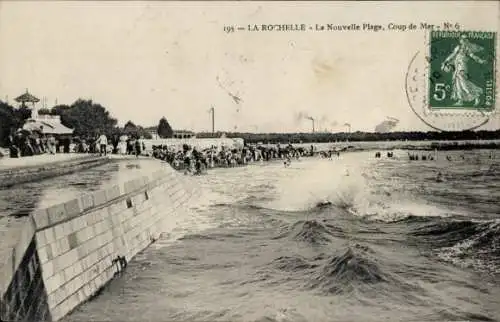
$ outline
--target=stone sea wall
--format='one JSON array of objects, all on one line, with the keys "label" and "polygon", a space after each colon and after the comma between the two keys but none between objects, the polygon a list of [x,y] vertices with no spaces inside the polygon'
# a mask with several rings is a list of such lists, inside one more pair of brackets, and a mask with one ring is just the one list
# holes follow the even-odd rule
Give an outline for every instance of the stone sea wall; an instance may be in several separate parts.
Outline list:
[{"label": "stone sea wall", "polygon": [[93,295],[125,267],[127,262],[159,237],[169,227],[175,226],[175,217],[185,210],[184,206],[193,196],[196,190],[185,183],[185,178],[167,165],[163,169],[142,177],[56,205],[33,213],[27,223],[20,239],[7,262],[2,268],[0,279],[1,303],[0,308],[1,320],[59,320]]}]

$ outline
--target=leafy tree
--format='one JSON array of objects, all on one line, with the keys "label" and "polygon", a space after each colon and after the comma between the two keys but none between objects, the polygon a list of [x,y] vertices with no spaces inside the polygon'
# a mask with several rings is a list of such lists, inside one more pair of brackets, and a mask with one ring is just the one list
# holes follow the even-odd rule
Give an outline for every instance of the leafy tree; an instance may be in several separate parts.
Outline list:
[{"label": "leafy tree", "polygon": [[159,122],[159,124],[157,128],[157,132],[160,138],[169,138],[173,137],[173,130],[165,117],[162,117]]},{"label": "leafy tree", "polygon": [[60,115],[62,124],[66,126],[74,129],[74,134],[80,136],[95,136],[99,133],[103,133],[111,137],[116,131],[117,120],[111,116],[109,112],[101,105],[90,100],[77,99],[71,106],[63,105],[54,106],[51,110],[51,114],[56,115]]},{"label": "leafy tree", "polygon": [[23,126],[25,120],[31,117],[31,109],[25,107],[15,108],[7,103],[0,101],[0,145],[5,146],[7,142],[8,136],[14,132],[17,129]]},{"label": "leafy tree", "polygon": [[24,121],[32,116],[32,110],[29,108],[25,106],[22,106],[14,110],[14,114],[16,117],[18,123],[17,125],[18,127],[22,126],[23,123],[24,125]]},{"label": "leafy tree", "polygon": [[62,117],[71,107],[67,105],[63,105],[63,104],[61,105],[57,105],[51,108],[50,110],[50,114],[53,115],[59,115]]},{"label": "leafy tree", "polygon": [[52,115],[52,110],[47,108],[41,108],[43,109],[39,109],[38,112],[39,115]]},{"label": "leafy tree", "polygon": [[123,130],[123,134],[124,133],[130,136],[138,136],[138,128],[133,122],[129,120],[124,126]]},{"label": "leafy tree", "polygon": [[146,139],[151,139],[152,137],[148,130],[142,127],[143,126],[136,125],[131,121],[129,120],[124,126],[123,130],[122,131],[124,134],[138,138],[142,137]]},{"label": "leafy tree", "polygon": [[145,139],[152,139],[152,136],[150,132],[146,129],[141,126],[137,126],[138,131],[137,132],[139,137],[143,137]]},{"label": "leafy tree", "polygon": [[16,126],[17,122],[13,107],[6,103],[0,100],[0,146],[5,146],[9,135]]}]

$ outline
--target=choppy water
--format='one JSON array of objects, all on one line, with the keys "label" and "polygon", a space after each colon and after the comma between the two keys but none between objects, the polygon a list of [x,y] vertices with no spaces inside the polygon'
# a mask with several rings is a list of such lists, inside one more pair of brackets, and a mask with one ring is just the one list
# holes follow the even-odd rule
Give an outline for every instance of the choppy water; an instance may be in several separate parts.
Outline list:
[{"label": "choppy water", "polygon": [[[203,196],[180,221],[178,228],[136,257],[122,276],[108,285],[101,295],[80,307],[65,320],[72,321],[401,321],[432,321],[455,320],[494,321],[500,318],[500,162],[500,154],[489,160],[490,151],[464,153],[464,159],[456,156],[455,161],[408,161],[404,158],[392,160],[374,159],[371,153],[343,154],[340,159],[306,159],[294,162],[289,169],[278,163],[212,171],[206,176],[186,177],[202,186]],[[437,170],[443,173],[444,182],[435,182]],[[448,153],[455,156],[465,152]]]}]

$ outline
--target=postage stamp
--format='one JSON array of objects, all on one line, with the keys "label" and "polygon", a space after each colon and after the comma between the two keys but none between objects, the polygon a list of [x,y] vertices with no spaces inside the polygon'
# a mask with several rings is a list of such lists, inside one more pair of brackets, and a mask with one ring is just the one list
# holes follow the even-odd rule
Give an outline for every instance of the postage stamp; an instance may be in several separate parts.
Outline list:
[{"label": "postage stamp", "polygon": [[495,32],[458,32],[432,31],[430,35],[430,43],[429,48],[430,52],[429,89],[429,106],[433,109],[480,109],[488,111],[494,108],[495,98]]},{"label": "postage stamp", "polygon": [[494,119],[498,114],[496,106],[498,92],[497,87],[498,80],[497,33],[484,31],[430,31],[426,36],[425,46],[412,57],[406,76],[406,90],[408,102],[415,113],[422,121],[434,129],[445,131],[455,131],[472,130],[478,128]]}]

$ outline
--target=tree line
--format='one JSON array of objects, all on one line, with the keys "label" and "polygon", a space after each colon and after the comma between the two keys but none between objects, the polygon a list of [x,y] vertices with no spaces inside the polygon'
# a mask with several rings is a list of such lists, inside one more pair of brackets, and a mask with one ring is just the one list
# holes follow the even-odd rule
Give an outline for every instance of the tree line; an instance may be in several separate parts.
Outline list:
[{"label": "tree line", "polygon": [[[319,143],[324,143],[340,141],[348,141],[352,142],[367,141],[423,141],[427,140],[431,141],[452,140],[491,140],[500,139],[500,130],[494,131],[464,131],[444,132],[430,131],[426,132],[408,131],[389,132],[387,133],[357,132],[347,133],[348,132],[334,133],[258,133],[236,132],[225,132],[226,137],[231,138],[242,138],[245,142],[252,143],[310,143],[314,142]],[[197,133],[197,138],[207,138],[220,137],[224,132],[218,132],[214,133],[208,132]]]}]

